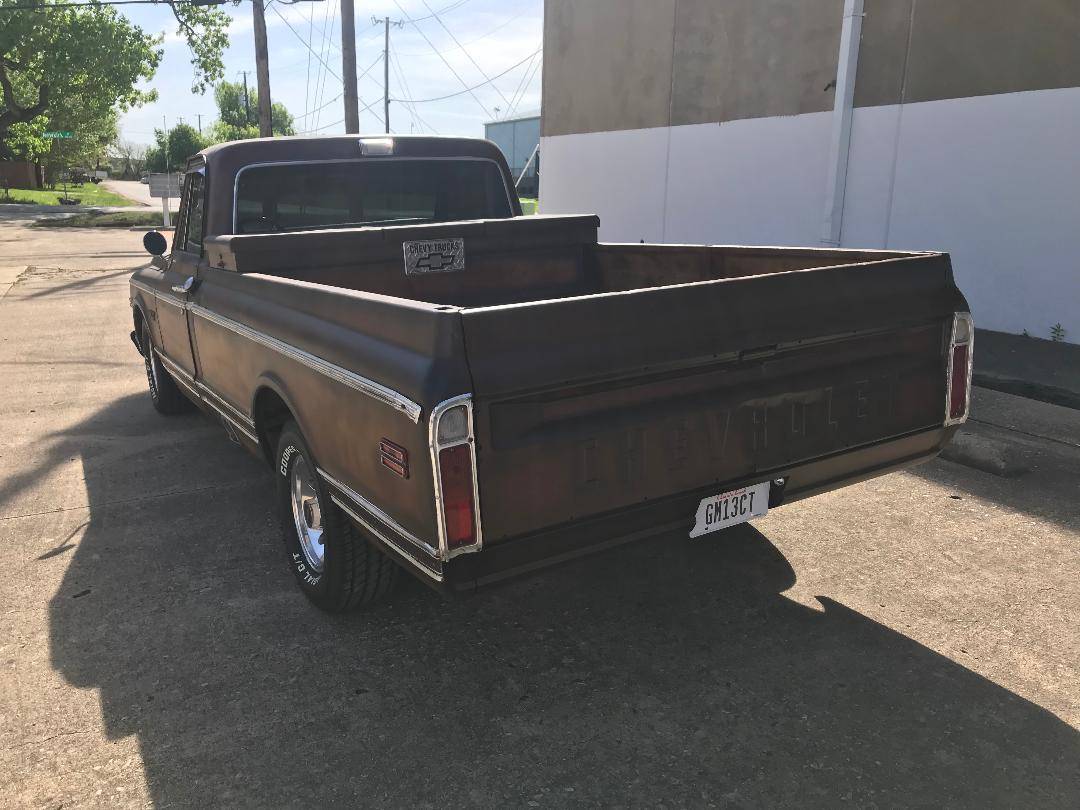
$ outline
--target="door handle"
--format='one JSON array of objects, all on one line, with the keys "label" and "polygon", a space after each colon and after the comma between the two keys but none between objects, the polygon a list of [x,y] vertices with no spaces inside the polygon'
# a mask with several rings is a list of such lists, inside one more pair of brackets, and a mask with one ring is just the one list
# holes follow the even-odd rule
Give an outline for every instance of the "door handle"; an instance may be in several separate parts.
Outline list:
[{"label": "door handle", "polygon": [[181,284],[172,286],[171,288],[174,293],[181,294],[187,294],[194,288],[196,281],[195,276],[190,276]]}]

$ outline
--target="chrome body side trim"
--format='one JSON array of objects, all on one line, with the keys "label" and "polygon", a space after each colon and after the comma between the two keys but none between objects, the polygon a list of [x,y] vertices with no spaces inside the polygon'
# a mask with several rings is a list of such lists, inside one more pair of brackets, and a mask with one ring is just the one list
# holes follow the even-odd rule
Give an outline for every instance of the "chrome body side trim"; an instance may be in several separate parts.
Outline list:
[{"label": "chrome body side trim", "polygon": [[[248,164],[238,169],[234,178],[232,224],[233,235],[237,235],[238,221],[238,194],[241,175],[249,169],[274,166],[317,165],[321,164],[402,161],[458,161],[487,162],[495,165],[503,184],[512,218],[514,210],[513,202],[515,195],[511,194],[510,187],[497,162],[491,158],[475,156],[389,156],[372,156],[356,158],[340,158],[301,160],[270,161]],[[362,224],[353,227],[364,227]]]},{"label": "chrome body side trim", "polygon": [[190,374],[167,356],[160,350],[155,347],[154,351],[165,366],[171,375],[175,377],[193,391],[195,390],[195,380]]},{"label": "chrome body side trim", "polygon": [[[478,477],[473,419],[472,394],[463,394],[441,402],[433,408],[429,420],[429,446],[432,465],[439,540],[439,552],[441,560],[449,560],[461,554],[478,552],[483,548],[482,525],[479,497]],[[473,544],[450,549],[446,533],[446,521],[443,500],[441,472],[438,455],[441,449],[467,444],[470,449],[476,538]],[[438,441],[439,420],[443,413],[457,406],[465,406],[467,413],[467,434],[464,438],[442,443]]]},{"label": "chrome body side trim", "polygon": [[194,399],[202,401],[219,414],[227,423],[254,443],[259,444],[258,438],[254,432],[254,425],[251,421],[205,385],[194,378],[155,347],[154,352],[176,382],[187,390]]},{"label": "chrome body side trim", "polygon": [[139,289],[152,296],[157,296],[159,292],[149,285],[145,283],[132,278],[129,281],[130,286]]},{"label": "chrome body side trim", "polygon": [[189,305],[184,300],[170,294],[164,293],[160,291],[156,293],[156,297],[159,302],[165,303],[176,308],[183,310],[187,309]]},{"label": "chrome body side trim", "polygon": [[439,559],[439,550],[417,537],[402,526],[388,514],[354,490],[338,480],[321,468],[317,468],[317,472],[325,481],[338,490],[357,506],[388,527],[418,549],[433,559]]},{"label": "chrome body side trim", "polygon": [[441,583],[444,578],[442,573],[426,565],[421,561],[408,554],[394,539],[373,525],[351,508],[351,506],[335,495],[331,494],[331,501],[335,504],[351,518],[381,540],[388,549],[394,552],[405,562],[413,565],[418,570],[435,581]]},{"label": "chrome body side trim", "polygon": [[200,380],[196,380],[195,384],[200,393],[213,399],[220,409],[228,410],[235,418],[251,430],[255,430],[255,423],[250,417],[228,402],[220,395]]},{"label": "chrome body side trim", "polygon": [[300,363],[348,387],[366,394],[402,412],[415,423],[419,422],[421,406],[399,393],[374,381],[348,370],[232,319],[225,317],[197,304],[188,304],[188,309],[194,314],[220,326],[250,339]]}]

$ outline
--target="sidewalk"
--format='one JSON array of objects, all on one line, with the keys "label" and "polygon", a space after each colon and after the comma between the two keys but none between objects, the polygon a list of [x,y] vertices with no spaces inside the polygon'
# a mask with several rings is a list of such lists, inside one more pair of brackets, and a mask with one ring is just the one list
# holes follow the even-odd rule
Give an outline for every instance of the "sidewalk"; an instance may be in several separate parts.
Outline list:
[{"label": "sidewalk", "polygon": [[976,330],[973,381],[974,385],[1073,408],[1080,409],[1080,346],[986,330]]}]

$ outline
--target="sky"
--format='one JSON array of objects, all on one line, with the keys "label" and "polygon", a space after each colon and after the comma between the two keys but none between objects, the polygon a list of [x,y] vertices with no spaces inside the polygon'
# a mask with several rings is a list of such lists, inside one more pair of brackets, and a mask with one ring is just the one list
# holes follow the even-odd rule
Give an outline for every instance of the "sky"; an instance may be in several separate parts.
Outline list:
[{"label": "sky", "polygon": [[[485,121],[537,111],[540,106],[542,15],[542,0],[354,0],[361,133],[383,132],[383,18],[414,21],[391,27],[390,98],[426,102],[413,104],[391,102],[391,131],[483,137]],[[294,115],[297,132],[344,133],[340,76],[341,72],[339,0],[287,3],[271,0],[266,8],[271,95]],[[154,78],[140,87],[157,89],[160,100],[128,111],[120,119],[121,138],[138,143],[152,143],[154,129],[180,122],[206,127],[217,117],[212,90],[201,96],[191,92],[192,70],[186,42],[178,34],[170,9],[130,4],[117,9],[147,32],[165,34],[163,57]],[[224,56],[226,80],[239,82],[244,69],[253,88],[255,79],[253,26],[250,3],[220,6],[231,18],[230,45]],[[462,91],[485,82],[487,77],[495,80],[468,93]],[[441,101],[425,101],[456,93],[460,94]]]}]

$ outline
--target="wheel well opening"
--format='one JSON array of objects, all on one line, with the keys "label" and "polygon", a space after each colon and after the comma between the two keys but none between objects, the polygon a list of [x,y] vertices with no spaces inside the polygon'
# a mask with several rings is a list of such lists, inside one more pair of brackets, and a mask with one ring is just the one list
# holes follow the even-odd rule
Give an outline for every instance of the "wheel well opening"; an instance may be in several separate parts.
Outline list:
[{"label": "wheel well opening", "polygon": [[145,356],[147,348],[144,345],[144,326],[145,322],[142,310],[139,306],[134,306],[132,310],[134,333],[138,348],[141,354]]},{"label": "wheel well opening", "polygon": [[289,421],[293,421],[294,417],[288,406],[278,394],[269,388],[262,388],[256,396],[253,413],[257,433],[263,453],[268,465],[273,466],[275,453],[279,436],[284,425]]}]

